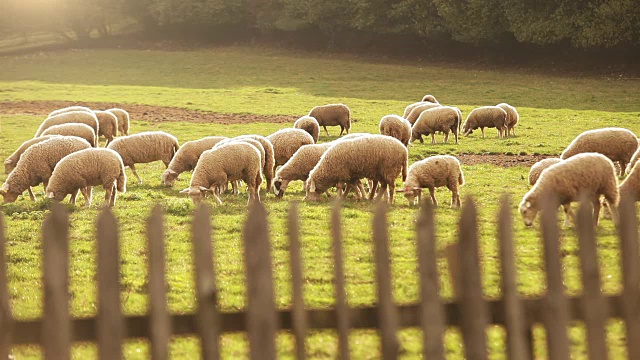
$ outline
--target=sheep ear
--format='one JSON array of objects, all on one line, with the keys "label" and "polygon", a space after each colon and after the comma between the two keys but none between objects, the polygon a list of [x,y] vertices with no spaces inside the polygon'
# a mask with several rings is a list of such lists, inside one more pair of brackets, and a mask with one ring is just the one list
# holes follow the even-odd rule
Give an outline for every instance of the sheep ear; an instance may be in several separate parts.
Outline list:
[{"label": "sheep ear", "polygon": [[314,181],[311,181],[309,184],[309,191],[311,192],[315,192],[316,190],[316,186]]},{"label": "sheep ear", "polygon": [[182,190],[178,193],[182,194],[189,193],[190,189],[191,188],[186,188]]},{"label": "sheep ear", "polygon": [[525,207],[527,208],[531,208],[532,205],[530,201],[526,201],[525,203]]},{"label": "sheep ear", "polygon": [[10,159],[6,159],[4,162],[4,164],[11,164],[12,162],[12,160]]},{"label": "sheep ear", "polygon": [[177,172],[173,170],[169,169],[167,170],[170,174],[175,175],[177,175]]},{"label": "sheep ear", "polygon": [[54,197],[54,193],[52,192],[50,192],[46,194],[46,197],[49,198],[53,199]]},{"label": "sheep ear", "polygon": [[202,192],[211,192],[213,191],[209,188],[205,188],[207,187],[200,186],[199,189]]}]

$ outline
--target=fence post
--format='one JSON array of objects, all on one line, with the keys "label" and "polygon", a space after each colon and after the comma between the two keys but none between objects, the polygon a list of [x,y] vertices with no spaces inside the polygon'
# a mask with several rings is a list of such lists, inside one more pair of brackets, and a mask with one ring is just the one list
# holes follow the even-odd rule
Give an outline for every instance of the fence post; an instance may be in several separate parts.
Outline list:
[{"label": "fence post", "polygon": [[417,248],[418,268],[420,280],[420,322],[423,340],[423,359],[445,359],[444,347],[445,318],[443,305],[440,296],[439,276],[437,268],[437,260],[434,213],[430,202],[424,201],[419,212],[417,224]]},{"label": "fence post", "polygon": [[12,315],[9,302],[9,290],[7,273],[6,250],[6,240],[4,232],[4,216],[2,212],[0,212],[0,359],[7,359],[11,349],[11,335],[13,324]]},{"label": "fence post", "polygon": [[622,298],[623,304],[623,317],[626,328],[626,339],[628,359],[636,359],[640,358],[640,317],[640,287],[640,259],[638,241],[638,222],[635,204],[635,197],[630,194],[621,194],[620,207],[619,213],[620,219],[620,223],[618,229],[622,262],[623,290]]},{"label": "fence post", "polygon": [[306,348],[305,344],[308,329],[307,318],[304,301],[303,282],[303,266],[301,256],[301,251],[298,204],[295,200],[291,205],[288,217],[288,231],[291,269],[293,293],[292,304],[292,313],[293,317],[292,326],[295,337],[296,349],[296,357],[301,360],[306,358]]},{"label": "fence post", "polygon": [[338,198],[333,204],[331,212],[331,227],[332,243],[334,259],[334,285],[336,300],[336,314],[338,337],[339,359],[346,360],[350,358],[348,337],[350,325],[349,311],[345,288],[344,263],[343,257],[341,224],[340,205],[340,201]]},{"label": "fence post", "polygon": [[273,271],[266,210],[261,203],[255,202],[249,206],[249,212],[244,229],[244,251],[247,285],[247,327],[251,359],[275,360],[277,355],[275,341],[277,330],[279,326],[275,307],[273,277]]},{"label": "fence post", "polygon": [[52,359],[70,359],[72,326],[69,315],[69,293],[68,289],[69,265],[69,248],[68,243],[69,221],[64,206],[57,202],[52,202],[51,211],[44,222],[43,227],[43,270],[44,304],[44,316],[41,337],[45,358]]},{"label": "fence post", "polygon": [[165,255],[164,246],[165,246],[163,213],[161,205],[155,205],[147,222],[148,266],[150,309],[150,319],[149,323],[150,327],[151,358],[155,360],[167,360],[169,355],[168,348],[172,331],[171,319],[167,309],[167,304],[165,274]]},{"label": "fence post", "polygon": [[106,207],[99,214],[97,222],[97,241],[98,263],[97,269],[98,285],[98,301],[99,305],[98,312],[97,330],[99,358],[113,360],[122,359],[122,342],[124,335],[120,297],[119,262],[119,239],[116,220],[111,210]]}]

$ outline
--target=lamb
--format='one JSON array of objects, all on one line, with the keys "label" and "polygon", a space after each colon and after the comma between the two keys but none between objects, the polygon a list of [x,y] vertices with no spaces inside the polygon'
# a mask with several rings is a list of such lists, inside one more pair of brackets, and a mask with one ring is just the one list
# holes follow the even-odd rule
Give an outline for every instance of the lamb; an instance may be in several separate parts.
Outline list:
[{"label": "lamb", "polygon": [[301,117],[295,121],[293,127],[307,131],[313,138],[315,144],[318,141],[320,128],[317,120],[313,117],[307,115],[302,117]]},{"label": "lamb", "polygon": [[407,147],[411,139],[411,125],[408,120],[398,115],[393,114],[391,115],[387,115],[382,117],[379,124],[379,128],[380,134],[390,136],[395,138],[402,142]]},{"label": "lamb", "polygon": [[506,136],[507,126],[507,112],[501,108],[496,106],[484,106],[482,107],[476,108],[470,112],[466,120],[463,125],[463,134],[467,136],[472,133],[474,129],[480,128],[482,133],[482,138],[484,138],[484,128],[487,127],[489,128],[494,127],[498,130],[498,137],[502,138]]},{"label": "lamb", "polygon": [[66,124],[55,125],[46,129],[42,134],[42,136],[60,135],[65,136],[75,136],[84,139],[92,145],[92,147],[97,147],[98,140],[96,135],[94,131],[90,126],[80,123],[68,123]]},{"label": "lamb", "polygon": [[[347,183],[354,184],[356,180],[367,178],[381,183],[381,188],[377,200],[383,196],[387,197],[387,186],[389,190],[389,200],[392,204],[395,187],[395,180],[402,172],[402,179],[406,181],[408,154],[408,149],[398,140],[389,136],[373,134],[346,141],[339,141],[325,152],[318,163],[310,173],[305,187],[307,200],[318,200],[319,196],[331,187],[339,183]],[[371,191],[370,198],[374,195],[375,191]]]},{"label": "lamb", "polygon": [[274,149],[275,167],[285,164],[302,145],[314,144],[313,137],[303,130],[291,128],[284,129],[281,129],[266,137],[272,144]]},{"label": "lamb", "polygon": [[559,158],[548,158],[537,162],[531,167],[528,176],[529,184],[533,186],[537,182],[542,172],[549,167],[558,163],[563,160]]},{"label": "lamb", "polygon": [[422,100],[424,102],[428,101],[429,102],[435,103],[439,103],[433,95],[428,94],[424,96]]},{"label": "lamb", "polygon": [[59,137],[59,135],[45,135],[47,136],[42,136],[27,140],[12,154],[4,161],[5,169],[5,174],[9,174],[16,166],[17,162],[18,162],[22,155],[29,147],[33,145],[49,139],[53,137]]},{"label": "lamb", "polygon": [[516,136],[515,130],[515,126],[519,123],[519,114],[516,109],[516,108],[506,103],[501,103],[496,105],[501,108],[507,112],[507,119],[506,123],[507,127],[507,135]]},{"label": "lamb", "polygon": [[252,134],[254,135],[242,135],[235,138],[238,139],[242,139],[246,138],[253,139],[259,141],[262,145],[264,149],[265,153],[265,165],[263,170],[263,174],[267,182],[267,189],[271,188],[274,176],[275,166],[275,160],[274,147],[272,143],[266,137],[258,135]]},{"label": "lamb", "polygon": [[448,155],[438,155],[429,157],[420,161],[416,162],[409,168],[407,178],[404,184],[404,188],[398,191],[403,193],[408,200],[410,205],[415,204],[416,196],[418,203],[421,201],[422,188],[428,188],[434,206],[439,206],[435,196],[435,188],[445,186],[450,190],[452,194],[451,207],[460,207],[461,203],[458,187],[464,185],[465,181],[459,160],[456,157]]},{"label": "lamb", "polygon": [[445,106],[430,109],[423,111],[411,129],[411,141],[420,140],[421,144],[423,142],[422,135],[431,134],[432,144],[436,144],[435,136],[435,132],[440,131],[444,132],[444,142],[448,142],[449,133],[453,132],[456,144],[458,143],[458,131],[461,120],[459,111],[456,108]]},{"label": "lamb", "polygon": [[406,118],[413,127],[414,124],[422,113],[423,112],[430,109],[435,108],[441,107],[441,105],[440,104],[428,103],[424,103],[419,105],[412,108],[412,109],[406,117]]},{"label": "lamb", "polygon": [[118,130],[118,119],[114,113],[107,111],[94,111],[99,123],[99,131],[96,136],[103,136],[107,139],[105,146],[107,146],[114,138],[117,134]]},{"label": "lamb", "polygon": [[[537,182],[524,196],[520,204],[519,209],[526,226],[531,226],[539,210],[543,206],[542,202],[548,194],[554,197],[563,205],[568,205],[572,202],[579,201],[581,196],[587,196],[593,205],[593,214],[594,224],[598,224],[600,208],[600,194],[604,196],[610,207],[613,219],[617,223],[617,210],[619,195],[617,180],[613,163],[606,156],[596,153],[582,153],[551,166],[542,172]],[[569,205],[564,207],[566,215],[565,226],[569,226],[569,219],[574,217]]]},{"label": "lamb", "polygon": [[69,107],[62,108],[52,111],[48,116],[48,117],[52,117],[60,114],[75,111],[82,111],[91,113],[93,111],[89,108],[84,106],[71,106]]},{"label": "lamb", "polygon": [[640,158],[640,142],[638,148],[631,158],[626,170],[627,173],[630,173],[631,170],[638,161]]},{"label": "lamb", "polygon": [[179,148],[179,144],[176,137],[168,133],[160,131],[150,131],[117,138],[113,141],[109,143],[108,148],[117,151],[122,158],[124,165],[129,167],[138,180],[138,184],[142,184],[142,180],[137,173],[135,169],[135,164],[152,162],[161,160],[167,168]]},{"label": "lamb", "polygon": [[405,107],[405,109],[403,113],[403,116],[406,120],[409,116],[409,115],[414,108],[423,105],[431,105],[436,106],[440,104],[436,103],[435,103],[427,101],[419,101],[421,102],[416,102],[409,105]]},{"label": "lamb", "polygon": [[130,115],[126,110],[118,108],[113,108],[106,110],[112,113],[117,117],[118,125],[118,133],[121,135],[129,135],[130,119]]},{"label": "lamb", "polygon": [[163,174],[162,179],[163,185],[172,186],[180,174],[186,171],[192,171],[195,167],[199,158],[204,151],[209,150],[219,142],[228,138],[223,136],[210,136],[197,140],[185,142],[178,150],[166,170]]},{"label": "lamb", "polygon": [[218,204],[223,204],[218,195],[218,189],[223,185],[230,181],[242,180],[247,184],[249,193],[249,202],[256,201],[260,201],[259,192],[259,188],[262,182],[261,161],[259,151],[253,146],[244,142],[231,142],[215,149],[209,150],[202,153],[194,171],[190,183],[190,187],[183,190],[179,193],[187,193],[195,204],[200,203],[203,197],[206,192],[212,192],[215,199]]},{"label": "lamb", "polygon": [[56,165],[62,158],[71,153],[92,147],[86,140],[77,137],[67,136],[60,136],[51,138],[31,146],[23,153],[15,168],[8,176],[5,182],[0,189],[0,195],[2,195],[5,203],[17,201],[17,197],[27,190],[31,199],[35,201],[36,199],[31,188],[44,182],[45,189]]},{"label": "lamb", "polygon": [[71,194],[70,202],[74,205],[79,190],[85,198],[85,206],[90,208],[92,201],[93,186],[102,185],[105,191],[105,199],[104,206],[115,207],[117,192],[126,193],[126,176],[122,159],[116,151],[104,148],[89,148],[65,156],[55,167],[45,192],[47,197],[61,202],[67,195]]},{"label": "lamb", "polygon": [[577,136],[561,154],[561,159],[567,159],[577,154],[588,152],[594,152],[602,154],[614,162],[619,162],[621,175],[625,173],[627,165],[638,148],[638,140],[634,133],[627,129],[623,128],[610,127],[586,131]]},{"label": "lamb", "polygon": [[290,182],[297,180],[301,180],[306,182],[312,169],[316,166],[322,156],[335,142],[328,143],[305,145],[299,148],[289,160],[276,172],[273,184],[274,192],[278,198],[282,198]]},{"label": "lamb", "polygon": [[314,117],[317,121],[319,125],[323,127],[328,137],[329,134],[326,126],[340,126],[341,130],[339,135],[340,137],[345,129],[348,135],[351,125],[350,114],[350,110],[345,104],[327,104],[329,105],[316,106],[309,112],[308,116]]},{"label": "lamb", "polygon": [[92,112],[78,111],[70,111],[45,119],[38,129],[34,137],[38,137],[48,128],[52,126],[57,125],[68,123],[82,123],[87,125],[91,127],[97,135],[99,132],[99,123],[97,117]]}]

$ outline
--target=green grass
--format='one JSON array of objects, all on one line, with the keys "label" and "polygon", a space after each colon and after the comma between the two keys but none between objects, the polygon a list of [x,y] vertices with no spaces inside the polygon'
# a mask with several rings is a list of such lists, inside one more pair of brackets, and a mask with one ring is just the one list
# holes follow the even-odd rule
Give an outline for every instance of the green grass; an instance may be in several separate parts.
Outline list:
[{"label": "green grass", "polygon": [[[377,132],[378,120],[387,113],[402,113],[405,105],[418,100],[426,93],[434,94],[442,103],[459,106],[466,115],[473,107],[506,101],[518,107],[521,117],[517,138],[497,139],[493,130],[483,140],[475,133],[456,144],[414,144],[410,149],[411,162],[438,153],[528,153],[557,154],[581,131],[606,126],[624,126],[640,134],[640,82],[589,78],[571,78],[512,71],[492,71],[424,64],[385,64],[344,56],[290,52],[260,48],[228,47],[193,51],[147,51],[91,50],[59,52],[0,58],[0,101],[47,100],[97,101],[170,106],[227,113],[278,114],[302,115],[317,104],[340,101],[350,105],[355,119],[353,132]],[[195,311],[189,222],[194,208],[190,200],[177,192],[188,185],[189,174],[184,174],[171,190],[159,184],[163,167],[159,162],[138,167],[145,184],[138,186],[132,176],[114,211],[120,223],[123,309],[128,315],[147,312],[145,222],[154,203],[162,203],[166,212],[169,309],[177,314]],[[528,188],[525,167],[501,168],[489,165],[463,166],[467,183],[461,190],[462,197],[473,195],[480,210],[480,234],[484,289],[488,298],[500,297],[500,280],[495,221],[499,199],[504,190],[512,195],[520,292],[530,296],[542,294],[545,288],[544,268],[537,228],[525,228],[517,214],[516,204]],[[3,205],[7,228],[11,303],[15,316],[23,319],[39,317],[42,313],[41,266],[41,235],[36,235],[48,208],[42,198],[33,204],[25,195],[14,204]],[[242,310],[245,303],[244,274],[240,234],[242,221],[246,216],[246,193],[223,196],[224,205],[213,208],[214,245],[222,311]],[[306,305],[315,308],[332,306],[332,265],[329,235],[329,200],[318,203],[301,203],[302,231]],[[373,204],[348,201],[343,205],[344,251],[348,299],[351,306],[370,305],[376,303],[370,224]],[[71,207],[71,272],[72,313],[78,317],[96,314],[95,233],[96,208]],[[400,196],[389,212],[394,294],[397,303],[410,303],[419,299],[413,221],[417,212]],[[285,218],[289,204],[262,193],[270,218],[270,233],[273,246],[276,303],[283,309],[291,304]],[[253,124],[231,125],[180,123],[149,123],[133,118],[132,132],[159,129],[175,134],[182,142],[208,135],[270,134],[286,124]],[[619,250],[612,221],[604,220],[598,230],[603,289],[608,293],[620,292]],[[43,117],[31,115],[3,115],[0,108],[0,157],[5,158],[23,141],[31,137]],[[581,293],[575,233],[572,229],[563,229],[562,250],[567,290],[571,294]],[[450,193],[441,189],[436,193],[441,205],[437,210],[438,249],[455,240],[459,210],[448,208]],[[354,358],[378,358],[378,340],[374,331],[356,331],[351,337]],[[308,353],[315,358],[334,358],[337,350],[336,339],[330,332],[317,332],[308,340]],[[235,334],[222,337],[225,358],[247,357],[246,336]],[[420,333],[413,328],[401,332],[402,358],[418,358],[420,353]],[[609,333],[612,359],[624,356],[624,331],[619,322],[612,322]],[[177,358],[195,357],[198,345],[193,338],[179,338],[172,343],[172,354]],[[504,359],[504,334],[500,328],[489,329],[490,358]],[[573,327],[571,334],[574,358],[587,358],[583,329]],[[453,328],[447,335],[447,352],[453,358],[464,358],[459,333]],[[127,358],[142,359],[149,356],[145,342],[130,342],[126,347]],[[290,334],[279,335],[279,353],[284,357],[293,357],[293,342]],[[83,343],[74,349],[75,358],[95,357],[95,347]],[[441,259],[443,297],[451,299],[445,261]],[[304,195],[299,183],[294,183],[284,198],[301,200]],[[20,358],[38,357],[38,349],[22,346],[15,351]],[[537,357],[544,358],[544,341],[540,335],[536,343]],[[96,204],[101,204],[102,191],[95,192]],[[42,187],[35,192],[42,197]]]}]

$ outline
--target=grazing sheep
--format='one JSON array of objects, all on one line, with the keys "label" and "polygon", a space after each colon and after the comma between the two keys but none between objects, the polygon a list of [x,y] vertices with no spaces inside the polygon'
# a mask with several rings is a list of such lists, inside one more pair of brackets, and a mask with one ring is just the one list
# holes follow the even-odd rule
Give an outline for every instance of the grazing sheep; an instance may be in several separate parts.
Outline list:
[{"label": "grazing sheep", "polygon": [[42,134],[42,136],[58,135],[67,136],[75,136],[84,139],[92,145],[92,147],[97,147],[98,143],[97,137],[94,131],[90,126],[80,123],[68,123],[66,124],[55,125],[46,129]]},{"label": "grazing sheep", "polygon": [[490,128],[495,127],[498,131],[498,137],[503,139],[506,135],[507,127],[506,123],[507,119],[507,112],[501,108],[496,106],[482,106],[471,111],[463,125],[463,134],[466,136],[472,133],[475,129],[480,128],[482,133],[482,138],[484,138],[484,127]]},{"label": "grazing sheep", "polygon": [[444,142],[448,142],[449,133],[453,132],[456,144],[458,143],[458,134],[459,124],[461,121],[460,114],[456,108],[445,106],[430,109],[423,111],[411,129],[411,141],[419,140],[423,143],[422,135],[426,135],[430,134],[432,139],[431,143],[436,144],[435,136],[435,132],[439,131],[444,132]]},{"label": "grazing sheep", "polygon": [[[572,202],[579,201],[581,196],[587,196],[593,205],[593,214],[594,224],[598,224],[600,208],[600,194],[604,196],[610,207],[613,218],[617,223],[617,210],[619,195],[615,168],[611,160],[601,154],[595,153],[582,153],[551,166],[542,172],[537,182],[524,196],[520,204],[519,209],[526,226],[531,226],[538,212],[543,206],[542,202],[547,194],[554,197],[562,205],[568,205]],[[564,207],[566,215],[565,226],[569,226],[569,218],[573,219],[574,215],[569,205]]]},{"label": "grazing sheep", "polygon": [[228,138],[221,136],[209,136],[198,140],[190,141],[185,142],[178,150],[166,170],[163,174],[162,179],[163,184],[169,186],[173,186],[173,184],[180,174],[186,171],[192,171],[195,167],[200,156],[204,151],[209,150],[219,142]]},{"label": "grazing sheep", "polygon": [[86,140],[77,137],[69,136],[60,136],[51,138],[31,146],[24,152],[17,163],[15,168],[8,176],[5,182],[0,189],[0,195],[2,195],[5,203],[16,201],[17,197],[27,190],[31,199],[35,201],[36,199],[31,188],[43,182],[46,189],[52,173],[57,163],[64,157],[71,153],[92,147]]},{"label": "grazing sheep", "polygon": [[349,134],[351,125],[350,114],[350,110],[345,104],[329,104],[312,108],[308,115],[315,118],[320,126],[322,126],[329,137],[327,126],[340,126],[341,130],[339,137],[345,129],[347,134]]},{"label": "grazing sheep", "polygon": [[403,192],[410,205],[415,204],[416,196],[418,203],[421,201],[422,188],[428,188],[434,206],[439,206],[435,196],[435,188],[445,186],[450,190],[452,194],[451,207],[460,207],[461,203],[458,187],[464,185],[465,181],[459,160],[453,156],[447,155],[439,155],[437,156],[432,156],[412,164],[408,171],[407,179],[404,184],[404,188],[398,192]]},{"label": "grazing sheep", "polygon": [[274,168],[280,165],[284,165],[302,145],[314,144],[313,138],[305,130],[290,128],[282,129],[266,137],[273,144],[275,163]]},{"label": "grazing sheep", "polygon": [[150,131],[117,138],[108,145],[108,148],[114,150],[119,153],[122,158],[124,165],[129,167],[138,180],[138,184],[142,184],[142,180],[138,175],[135,169],[135,164],[152,162],[161,160],[167,168],[179,148],[179,144],[176,137],[168,133],[160,131]]},{"label": "grazing sheep", "polygon": [[130,117],[129,113],[126,110],[118,108],[114,108],[106,110],[112,113],[117,117],[118,123],[118,132],[121,136],[124,135],[129,135]]},{"label": "grazing sheep", "polygon": [[301,117],[295,121],[293,127],[304,130],[310,134],[314,140],[314,143],[317,143],[319,136],[320,128],[317,120],[313,117],[306,115]]},{"label": "grazing sheep", "polygon": [[398,115],[393,114],[391,115],[387,115],[382,117],[379,124],[379,128],[380,134],[390,136],[396,138],[407,147],[411,139],[411,125],[406,119],[401,117]]},{"label": "grazing sheep", "polygon": [[588,152],[594,152],[602,154],[614,162],[619,162],[621,171],[620,175],[624,175],[627,165],[638,148],[638,140],[634,133],[627,129],[623,128],[610,127],[586,131],[577,136],[561,154],[561,159],[567,159],[577,154]]},{"label": "grazing sheep", "polygon": [[91,127],[97,135],[99,132],[99,124],[98,120],[96,116],[93,112],[77,111],[70,111],[53,116],[45,119],[38,129],[34,137],[38,137],[42,135],[43,132],[51,126],[69,123],[82,123],[87,125]]},{"label": "grazing sheep", "polygon": [[282,198],[290,182],[297,180],[301,180],[306,182],[312,169],[316,166],[318,162],[327,149],[329,149],[335,142],[328,143],[305,145],[299,148],[289,160],[286,164],[279,168],[275,175],[273,183],[274,192],[278,198]]},{"label": "grazing sheep", "polygon": [[423,102],[426,102],[439,103],[433,95],[427,94],[422,99]]},{"label": "grazing sheep", "polygon": [[112,141],[117,134],[118,130],[118,119],[116,115],[111,112],[107,111],[94,111],[99,123],[99,132],[96,137],[104,136],[106,139],[105,147]]},{"label": "grazing sheep", "polygon": [[[377,199],[389,195],[389,200],[392,204],[395,187],[395,180],[402,172],[402,179],[406,181],[408,153],[407,148],[398,140],[389,136],[373,134],[346,141],[339,141],[328,149],[323,155],[318,163],[310,173],[305,187],[307,200],[317,200],[322,193],[339,183],[347,183],[354,184],[356,180],[366,178],[382,183]],[[371,199],[376,191],[370,191]]]},{"label": "grazing sheep", "polygon": [[253,139],[259,141],[262,145],[265,151],[265,165],[263,170],[263,174],[267,182],[267,190],[271,188],[272,182],[274,177],[275,167],[275,160],[274,147],[272,143],[266,137],[259,135],[251,134],[253,135],[242,135],[235,138],[240,139],[248,138]]},{"label": "grazing sheep", "polygon": [[21,144],[19,148],[4,161],[5,169],[5,174],[9,174],[16,166],[17,162],[18,162],[22,155],[29,147],[33,145],[49,139],[53,137],[59,137],[59,135],[45,135],[47,136],[42,136],[28,140]]},{"label": "grazing sheep", "polygon": [[422,113],[423,112],[430,109],[441,107],[441,105],[440,104],[428,103],[424,103],[419,105],[412,108],[412,109],[406,117],[406,118],[413,127],[414,124]]},{"label": "grazing sheep", "polygon": [[640,166],[637,161],[633,166],[628,166],[629,173],[625,180],[618,186],[619,192],[621,196],[631,196],[635,202],[640,200]]},{"label": "grazing sheep", "polygon": [[640,142],[638,148],[631,158],[628,165],[627,166],[626,173],[630,173],[631,170],[638,161],[640,158]]},{"label": "grazing sheep", "polygon": [[203,152],[194,170],[190,183],[190,187],[183,190],[179,193],[187,193],[195,204],[199,203],[206,192],[212,192],[215,199],[218,204],[223,204],[218,195],[219,188],[231,181],[243,180],[248,185],[249,201],[260,201],[259,192],[259,188],[262,182],[261,163],[260,154],[254,146],[244,142],[231,142],[217,148]]},{"label": "grazing sheep", "polygon": [[[262,144],[258,141],[251,138],[245,137],[241,139],[239,138],[232,138],[224,140],[215,145],[212,149],[215,149],[225,144],[233,142],[242,142],[247,143],[255,147],[260,153],[262,170],[263,172],[266,165],[266,153],[264,148]],[[233,190],[233,194],[239,194],[239,188],[238,190],[239,181],[234,181],[236,182],[232,182]],[[267,193],[269,190],[267,188]]]},{"label": "grazing sheep", "polygon": [[507,135],[516,136],[515,130],[515,126],[519,123],[519,114],[516,109],[516,108],[506,103],[501,103],[496,105],[501,108],[507,112],[507,119],[506,123],[507,127]]},{"label": "grazing sheep", "polygon": [[531,168],[528,176],[529,184],[533,186],[539,178],[542,172],[549,167],[558,163],[563,160],[559,158],[548,158],[539,161],[534,164]]},{"label": "grazing sheep", "polygon": [[426,105],[432,105],[436,106],[440,104],[436,103],[435,103],[427,101],[420,101],[418,102],[412,103],[405,107],[405,109],[403,113],[403,118],[408,119],[409,115],[413,109],[419,106]]},{"label": "grazing sheep", "polygon": [[71,197],[70,202],[75,205],[77,195],[80,190],[85,198],[85,206],[90,208],[92,201],[93,186],[102,185],[105,191],[105,206],[113,207],[116,202],[117,192],[126,193],[126,176],[122,159],[116,151],[104,148],[90,148],[73,153],[61,159],[54,169],[45,192],[47,197],[61,202],[69,193]]},{"label": "grazing sheep", "polygon": [[84,106],[71,106],[52,111],[48,116],[48,117],[52,117],[60,114],[75,111],[82,111],[91,113],[93,111],[89,108]]}]

